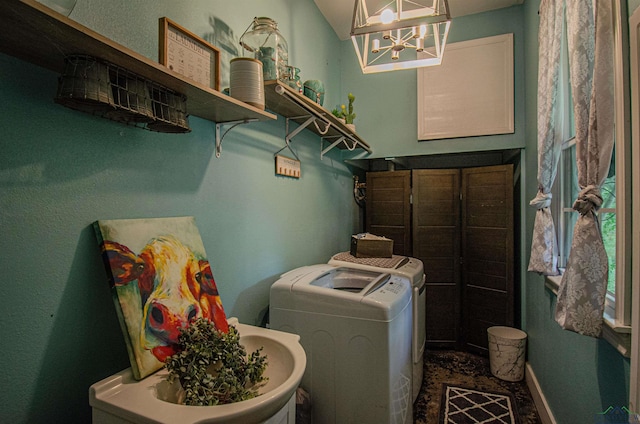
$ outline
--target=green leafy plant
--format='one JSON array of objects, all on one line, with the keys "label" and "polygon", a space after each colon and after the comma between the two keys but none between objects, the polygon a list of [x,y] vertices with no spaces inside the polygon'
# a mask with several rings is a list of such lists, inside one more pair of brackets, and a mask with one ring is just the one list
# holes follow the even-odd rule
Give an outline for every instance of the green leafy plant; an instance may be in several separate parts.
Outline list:
[{"label": "green leafy plant", "polygon": [[263,374],[267,364],[267,357],[261,354],[262,347],[249,355],[240,343],[239,334],[234,326],[230,326],[228,334],[218,331],[212,322],[203,318],[197,318],[181,331],[179,338],[179,351],[166,360],[165,365],[169,372],[167,380],[171,383],[179,381],[184,391],[184,404],[189,405],[207,406],[232,403],[253,398],[258,395],[258,389],[264,385],[268,379]]},{"label": "green leafy plant", "polygon": [[332,115],[333,115],[337,118],[343,118],[342,113],[338,107],[335,108],[331,110]]},{"label": "green leafy plant", "polygon": [[356,114],[353,108],[353,104],[355,100],[355,96],[350,92],[348,95],[348,106],[341,104],[341,114],[347,124],[353,124],[354,119],[356,118]]}]

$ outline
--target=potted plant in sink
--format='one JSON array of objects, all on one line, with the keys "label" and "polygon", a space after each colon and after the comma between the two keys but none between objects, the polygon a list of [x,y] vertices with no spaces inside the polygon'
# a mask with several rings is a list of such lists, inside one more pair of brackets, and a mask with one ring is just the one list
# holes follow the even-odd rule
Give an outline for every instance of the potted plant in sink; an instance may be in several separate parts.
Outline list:
[{"label": "potted plant in sink", "polygon": [[167,359],[165,365],[169,373],[167,380],[172,385],[178,385],[177,402],[187,405],[208,406],[226,404],[250,399],[258,395],[258,389],[266,383],[267,378],[262,375],[267,366],[266,357],[261,354],[262,348],[248,355],[244,347],[239,343],[240,337],[234,326],[229,326],[228,334],[217,330],[214,324],[205,318],[197,318],[181,331],[179,339],[179,351]]}]

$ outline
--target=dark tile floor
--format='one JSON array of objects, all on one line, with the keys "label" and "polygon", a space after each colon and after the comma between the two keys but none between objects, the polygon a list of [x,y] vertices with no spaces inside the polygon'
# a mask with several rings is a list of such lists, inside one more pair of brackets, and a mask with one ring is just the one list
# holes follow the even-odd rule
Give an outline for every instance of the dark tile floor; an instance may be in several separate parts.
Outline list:
[{"label": "dark tile floor", "polygon": [[493,376],[490,371],[488,358],[470,353],[444,350],[427,350],[425,356],[424,383],[414,405],[414,424],[438,424],[442,389],[442,383],[449,383],[491,392],[510,393],[515,396],[521,424],[541,424],[540,419],[525,381],[517,382],[507,382]]}]

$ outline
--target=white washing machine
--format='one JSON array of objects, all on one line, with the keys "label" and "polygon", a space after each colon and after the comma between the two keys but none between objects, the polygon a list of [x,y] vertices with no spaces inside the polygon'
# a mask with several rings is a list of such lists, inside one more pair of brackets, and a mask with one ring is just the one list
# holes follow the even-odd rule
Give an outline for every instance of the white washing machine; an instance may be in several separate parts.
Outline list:
[{"label": "white washing machine", "polygon": [[411,283],[406,277],[371,271],[322,264],[299,268],[282,275],[270,288],[270,327],[274,329],[298,334],[307,357],[307,366],[300,385],[310,393],[313,424],[407,424],[413,422],[411,333],[412,327]]},{"label": "white washing machine", "polygon": [[420,391],[424,373],[423,357],[426,344],[426,278],[422,261],[416,258],[394,255],[390,258],[357,258],[347,251],[335,254],[328,263],[334,265],[394,274],[406,277],[412,282],[413,289],[413,326],[412,349],[413,371],[413,401],[415,401]]}]

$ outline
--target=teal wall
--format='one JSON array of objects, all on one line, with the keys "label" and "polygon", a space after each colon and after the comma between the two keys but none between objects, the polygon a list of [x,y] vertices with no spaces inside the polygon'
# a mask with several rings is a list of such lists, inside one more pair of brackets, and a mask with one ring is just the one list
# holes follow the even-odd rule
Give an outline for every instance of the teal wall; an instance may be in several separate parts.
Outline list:
[{"label": "teal wall", "polygon": [[[284,145],[284,119],[238,127],[224,138],[222,158],[215,158],[214,123],[191,117],[192,133],[178,135],[153,133],[70,110],[54,103],[58,75],[5,55],[0,55],[0,88],[2,103],[0,147],[0,305],[0,336],[4,368],[0,376],[0,423],[89,423],[88,386],[129,366],[127,356],[92,227],[94,220],[195,215],[227,313],[249,324],[259,324],[268,305],[269,286],[280,274],[298,266],[326,262],[332,254],[349,248],[350,235],[358,229],[358,209],[352,197],[352,170],[345,165],[338,151],[321,161],[319,139],[306,130],[293,141],[302,160],[302,177],[298,180],[275,176],[273,154]],[[200,35],[210,30],[208,16],[214,14],[228,23],[239,37],[255,15],[267,15],[278,21],[285,37],[290,41],[290,58],[302,69],[302,77],[327,80],[329,97],[339,97],[339,41],[311,0],[236,1],[175,0],[92,2],[80,0],[71,17],[156,61],[159,16],[167,16]]]},{"label": "teal wall", "polygon": [[[57,74],[0,54],[0,88],[4,102],[0,123],[0,262],[2,268],[0,329],[5,365],[0,384],[7,389],[0,403],[0,422],[89,422],[88,388],[93,383],[129,366],[91,224],[98,219],[195,215],[227,312],[246,324],[259,324],[268,302],[268,289],[280,273],[301,265],[326,261],[331,253],[348,248],[349,235],[359,229],[358,212],[351,195],[353,171],[342,162],[348,156],[335,152],[320,160],[318,138],[305,131],[294,140],[302,161],[302,179],[296,180],[273,176],[273,153],[283,145],[284,122],[254,123],[234,129],[225,137],[222,158],[214,158],[214,123],[191,117],[192,133],[184,135],[159,134],[117,124],[53,104]],[[536,105],[538,0],[527,0],[524,5],[455,19],[451,31],[450,42],[514,32],[515,54],[515,134],[423,142],[416,142],[416,71],[408,71],[364,76],[359,72],[350,41],[339,41],[311,0],[175,1],[132,1],[92,2],[81,0],[70,17],[152,59],[157,59],[157,17],[166,16],[200,35],[210,31],[209,18],[212,14],[228,23],[239,37],[254,16],[274,17],[289,44],[290,62],[302,68],[302,79],[321,79],[327,84],[327,108],[345,101],[348,91],[356,95],[358,133],[375,148],[373,157],[429,154],[525,147],[525,198],[533,198],[536,191]],[[526,326],[529,337],[529,361],[559,424],[593,423],[593,415],[611,405],[626,405],[630,364],[607,343],[560,330],[553,319],[555,300],[538,276],[528,273],[524,282]],[[527,251],[533,222],[533,210],[525,209]],[[640,2],[629,0],[629,10],[634,10]]]}]

